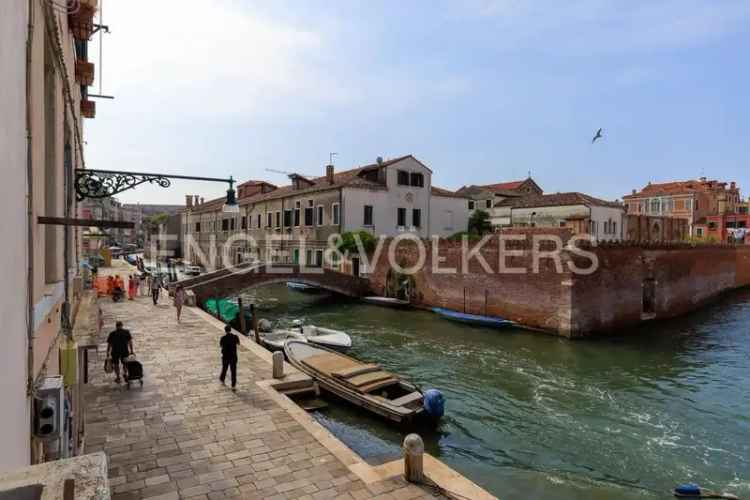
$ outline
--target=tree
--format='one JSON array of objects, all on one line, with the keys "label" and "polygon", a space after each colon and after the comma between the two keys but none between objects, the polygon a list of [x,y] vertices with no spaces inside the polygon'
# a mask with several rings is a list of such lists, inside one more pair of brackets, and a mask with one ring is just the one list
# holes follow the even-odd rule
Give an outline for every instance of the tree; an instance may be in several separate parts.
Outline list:
[{"label": "tree", "polygon": [[480,210],[476,210],[469,219],[468,226],[468,230],[470,234],[480,235],[480,236],[491,232],[492,228],[490,220],[490,216],[486,211]]},{"label": "tree", "polygon": [[341,239],[337,246],[338,251],[342,253],[357,254],[359,253],[359,247],[357,243],[358,239],[362,248],[366,253],[370,253],[375,249],[377,242],[376,238],[370,233],[366,231],[358,231],[356,232],[346,232],[341,235]]}]

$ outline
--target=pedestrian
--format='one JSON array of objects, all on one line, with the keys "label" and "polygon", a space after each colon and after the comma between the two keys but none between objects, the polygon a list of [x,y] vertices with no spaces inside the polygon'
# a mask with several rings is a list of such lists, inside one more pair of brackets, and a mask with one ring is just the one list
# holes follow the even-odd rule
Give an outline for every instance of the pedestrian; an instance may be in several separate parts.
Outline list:
[{"label": "pedestrian", "polygon": [[234,392],[236,389],[237,351],[237,347],[240,342],[238,336],[232,333],[232,329],[230,325],[225,325],[225,334],[220,341],[220,345],[222,356],[222,369],[220,377],[221,384],[225,384],[226,373],[228,368],[231,369],[231,387]]},{"label": "pedestrian", "polygon": [[110,333],[107,340],[108,347],[107,354],[107,359],[111,359],[116,377],[115,383],[121,383],[120,372],[120,365],[122,362],[123,368],[123,377],[127,377],[127,370],[125,364],[125,359],[130,355],[134,354],[134,350],[132,341],[132,337],[129,330],[123,328],[123,322],[117,321],[115,330]]},{"label": "pedestrian", "polygon": [[152,276],[151,279],[151,285],[150,285],[153,303],[155,305],[159,304],[158,303],[161,287],[161,280],[159,276]]},{"label": "pedestrian", "polygon": [[139,290],[138,292],[139,296],[144,296],[148,294],[149,287],[149,283],[147,281],[147,275],[148,274],[142,273],[139,278]]},{"label": "pedestrian", "polygon": [[175,289],[174,296],[174,305],[177,311],[177,318],[178,324],[180,321],[182,308],[184,304],[185,296],[185,292],[183,287],[181,284],[177,284]]},{"label": "pedestrian", "polygon": [[136,296],[138,288],[138,280],[137,275],[133,274],[128,277],[128,300],[134,300]]}]

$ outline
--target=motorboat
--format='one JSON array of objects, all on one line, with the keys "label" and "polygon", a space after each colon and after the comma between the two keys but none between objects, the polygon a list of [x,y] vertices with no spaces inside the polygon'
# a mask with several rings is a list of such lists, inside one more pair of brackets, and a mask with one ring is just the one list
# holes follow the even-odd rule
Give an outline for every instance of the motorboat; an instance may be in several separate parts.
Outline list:
[{"label": "motorboat", "polygon": [[301,333],[288,330],[275,330],[271,332],[260,332],[259,335],[260,343],[266,348],[271,351],[283,351],[285,343],[290,340],[293,340],[301,342],[307,342],[307,339]]},{"label": "motorboat", "polygon": [[480,326],[500,328],[510,326],[514,324],[514,322],[503,318],[491,316],[463,313],[443,308],[433,308],[432,311],[447,319],[460,322]]},{"label": "motorboat", "polygon": [[387,307],[396,308],[406,308],[411,306],[410,301],[390,297],[372,296],[362,297],[363,301],[370,304]]},{"label": "motorboat", "polygon": [[342,331],[310,325],[303,325],[298,319],[292,328],[287,330],[278,330],[301,335],[309,342],[334,350],[344,352],[348,350],[352,347],[351,337],[346,333]]},{"label": "motorboat", "polygon": [[411,423],[421,416],[426,416],[437,420],[444,414],[444,400],[442,394],[434,389],[423,393],[414,385],[401,379],[396,375],[384,370],[377,364],[362,362],[327,348],[304,341],[289,340],[285,342],[284,351],[291,364],[318,382],[322,389],[375,414],[397,423]]},{"label": "motorboat", "polygon": [[303,283],[295,282],[287,282],[286,284],[288,288],[299,292],[308,293],[317,293],[321,289],[316,286]]}]

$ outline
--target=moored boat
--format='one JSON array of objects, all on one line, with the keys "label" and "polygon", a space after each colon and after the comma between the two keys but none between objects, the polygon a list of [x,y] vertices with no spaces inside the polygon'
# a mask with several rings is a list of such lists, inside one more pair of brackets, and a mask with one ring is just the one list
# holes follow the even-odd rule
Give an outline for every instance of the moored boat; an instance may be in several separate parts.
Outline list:
[{"label": "moored boat", "polygon": [[435,390],[430,390],[423,394],[417,387],[384,370],[377,364],[363,363],[335,351],[305,342],[291,340],[286,342],[284,351],[289,361],[298,369],[316,380],[323,389],[347,401],[382,417],[398,423],[410,423],[422,416],[430,417],[436,419],[442,416],[444,407],[442,394]]},{"label": "moored boat", "polygon": [[316,286],[303,283],[295,282],[287,282],[286,284],[288,288],[297,291],[305,293],[317,293],[321,289]]},{"label": "moored boat", "polygon": [[443,308],[433,308],[432,310],[443,317],[451,320],[479,326],[494,327],[506,327],[514,324],[512,321],[498,317],[463,313]]},{"label": "moored boat", "polygon": [[370,304],[394,308],[405,308],[411,305],[409,301],[390,297],[372,296],[362,297],[363,301]]},{"label": "moored boat", "polygon": [[300,333],[287,330],[273,330],[275,331],[264,333],[259,333],[260,343],[266,348],[271,351],[283,351],[286,341],[293,340],[303,342],[307,342],[307,339]]},{"label": "moored boat", "polygon": [[303,336],[308,342],[331,349],[343,352],[349,350],[352,346],[351,338],[346,332],[309,325],[302,326],[301,321],[295,321],[295,325],[292,329],[286,330],[277,330]]}]

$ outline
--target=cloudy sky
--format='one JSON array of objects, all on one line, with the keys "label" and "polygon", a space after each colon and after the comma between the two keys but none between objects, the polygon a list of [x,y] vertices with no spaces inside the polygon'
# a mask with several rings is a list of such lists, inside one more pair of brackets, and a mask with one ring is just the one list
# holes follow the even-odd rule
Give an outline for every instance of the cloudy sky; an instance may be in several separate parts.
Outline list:
[{"label": "cloudy sky", "polygon": [[[102,93],[115,95],[115,101],[98,101],[97,118],[86,122],[87,165],[94,168],[269,180],[281,184],[287,179],[265,168],[322,176],[330,152],[337,152],[336,167],[341,169],[411,153],[434,169],[434,184],[449,188],[523,178],[530,172],[547,192],[580,191],[613,200],[650,181],[706,176],[737,181],[747,191],[750,124],[750,3],[746,0],[531,0],[397,1],[103,0],[103,16],[112,33],[104,36]],[[145,187],[121,196],[122,201],[182,203],[186,193],[217,197],[226,187],[217,184],[178,182],[169,190]],[[598,127],[605,128],[605,139],[592,146],[589,140]],[[97,66],[98,44],[89,48]]]}]

